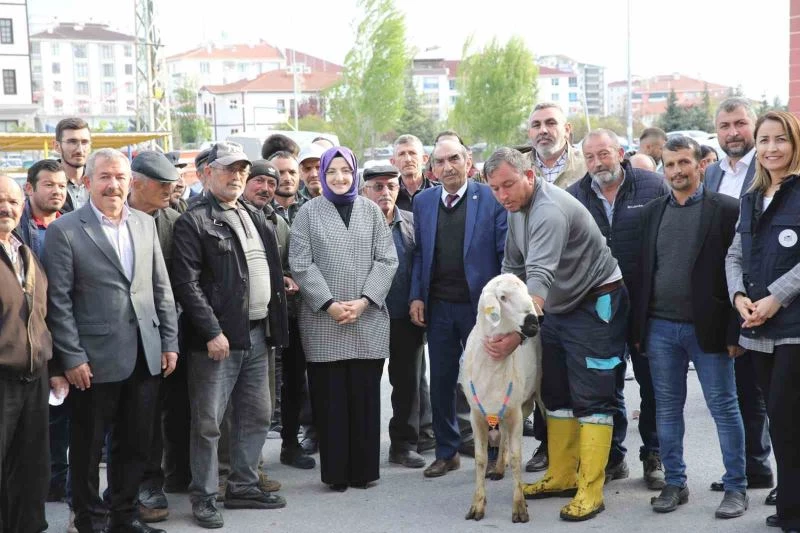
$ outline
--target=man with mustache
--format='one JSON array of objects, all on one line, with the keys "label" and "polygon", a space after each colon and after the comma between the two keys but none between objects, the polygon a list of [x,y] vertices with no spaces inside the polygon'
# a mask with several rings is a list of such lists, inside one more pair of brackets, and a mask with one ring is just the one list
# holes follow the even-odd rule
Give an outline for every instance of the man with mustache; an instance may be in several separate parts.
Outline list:
[{"label": "man with mustache", "polygon": [[[708,189],[737,199],[749,189],[752,183],[756,165],[754,131],[756,116],[749,101],[743,98],[735,97],[724,100],[717,108],[715,122],[719,145],[727,156],[709,166],[705,175],[705,185]],[[749,488],[771,488],[774,482],[770,461],[771,447],[766,408],[762,392],[756,382],[752,353],[743,351],[735,361],[735,371],[738,400],[745,428],[746,470]],[[768,505],[775,505],[777,501],[777,489],[773,489],[765,500]],[[713,491],[723,491],[723,482],[715,482],[710,486]]]},{"label": "man with mustache", "polygon": [[[632,287],[639,247],[639,215],[643,206],[654,199],[668,194],[669,190],[662,175],[636,168],[628,161],[624,161],[624,152],[615,133],[605,129],[595,129],[588,133],[583,140],[582,149],[588,171],[582,179],[566,189],[589,210],[611,249],[613,257],[617,259],[626,285]],[[664,485],[664,475],[660,457],[655,421],[655,399],[647,359],[629,344],[629,350],[636,379],[640,386],[641,412],[638,425],[643,444],[638,457],[643,464],[645,482],[650,490],[661,490]],[[606,470],[606,482],[628,477],[629,473],[625,458],[626,449],[623,444],[627,429],[624,393],[626,366],[624,362],[616,368],[616,395],[617,409],[614,415],[614,427],[611,449]]]},{"label": "man with mustache", "polygon": [[319,173],[321,156],[327,149],[317,143],[312,143],[304,148],[300,153],[297,159],[300,171],[300,178],[304,186],[300,193],[307,201],[322,194],[322,187]]},{"label": "man with mustache", "polygon": [[279,173],[279,180],[271,204],[276,213],[291,225],[298,210],[306,200],[304,196],[298,193],[300,182],[300,173],[298,161],[292,153],[285,151],[280,151],[275,153],[269,158],[269,162],[273,164],[277,169]]},{"label": "man with mustache", "polygon": [[424,170],[429,158],[425,152],[421,141],[415,135],[405,134],[398,137],[393,144],[394,155],[389,161],[401,172],[400,185],[396,204],[399,210],[411,211],[414,196],[423,190],[434,186],[434,184],[424,176]]},{"label": "man with mustache", "polygon": [[57,125],[55,133],[54,150],[61,154],[60,160],[68,180],[68,197],[64,206],[64,211],[72,211],[81,207],[88,199],[88,192],[83,181],[85,163],[91,150],[91,135],[88,124],[82,119],[77,117],[69,117],[61,120]]},{"label": "man with mustache", "polygon": [[557,104],[550,102],[542,102],[535,106],[529,118],[528,136],[533,148],[530,155],[533,168],[537,176],[542,176],[548,183],[552,183],[564,189],[584,176],[586,172],[586,167],[581,153],[573,148],[570,142],[572,126],[566,119],[562,109]]}]

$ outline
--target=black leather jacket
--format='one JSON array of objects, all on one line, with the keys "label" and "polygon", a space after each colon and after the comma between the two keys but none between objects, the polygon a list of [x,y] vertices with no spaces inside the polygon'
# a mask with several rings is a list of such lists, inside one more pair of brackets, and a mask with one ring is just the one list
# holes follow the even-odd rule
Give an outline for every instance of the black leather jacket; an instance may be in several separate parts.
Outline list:
[{"label": "black leather jacket", "polygon": [[[218,201],[209,193],[191,205],[175,224],[173,239],[172,281],[174,294],[184,311],[181,331],[192,350],[205,350],[207,342],[222,333],[227,337],[231,349],[250,349],[248,269],[244,252],[233,230],[226,221]],[[241,201],[238,204],[248,212],[263,240],[270,273],[271,295],[268,311],[269,330],[268,344],[281,347],[288,345],[288,319],[283,281],[283,274],[277,241],[272,225],[267,223],[263,213]]]}]

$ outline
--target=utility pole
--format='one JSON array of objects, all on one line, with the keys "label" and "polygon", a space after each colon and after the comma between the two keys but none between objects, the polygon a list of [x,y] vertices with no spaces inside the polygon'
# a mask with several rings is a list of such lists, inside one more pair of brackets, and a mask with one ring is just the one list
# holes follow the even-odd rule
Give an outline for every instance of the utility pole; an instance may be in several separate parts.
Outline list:
[{"label": "utility pole", "polygon": [[299,129],[298,122],[299,119],[298,114],[298,103],[300,95],[300,86],[298,78],[300,74],[308,74],[312,70],[304,63],[299,63],[295,62],[296,56],[294,49],[293,52],[293,63],[285,70],[293,76],[293,97],[294,130],[296,131]]},{"label": "utility pole", "polygon": [[[136,71],[137,107],[136,126],[137,131],[171,132],[171,121],[166,80],[166,69],[160,35],[156,22],[155,0],[135,0]],[[160,146],[167,152],[171,146],[171,136],[165,136],[159,140]]]},{"label": "utility pole", "polygon": [[629,147],[633,146],[633,126],[632,103],[632,85],[631,62],[631,34],[630,30],[631,26],[631,4],[630,0],[627,0],[627,131],[626,129]]}]

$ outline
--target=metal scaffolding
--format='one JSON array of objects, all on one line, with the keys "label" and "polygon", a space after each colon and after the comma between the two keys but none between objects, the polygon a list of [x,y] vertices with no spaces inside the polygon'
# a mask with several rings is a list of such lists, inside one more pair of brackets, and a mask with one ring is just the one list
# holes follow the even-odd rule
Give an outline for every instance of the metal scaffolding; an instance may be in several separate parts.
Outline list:
[{"label": "metal scaffolding", "polygon": [[[171,121],[168,95],[166,89],[166,66],[160,36],[156,22],[155,0],[135,0],[136,70],[137,104],[136,123],[136,131],[163,132],[171,132]],[[158,143],[166,152],[170,149],[171,141],[170,136],[164,136]]]}]

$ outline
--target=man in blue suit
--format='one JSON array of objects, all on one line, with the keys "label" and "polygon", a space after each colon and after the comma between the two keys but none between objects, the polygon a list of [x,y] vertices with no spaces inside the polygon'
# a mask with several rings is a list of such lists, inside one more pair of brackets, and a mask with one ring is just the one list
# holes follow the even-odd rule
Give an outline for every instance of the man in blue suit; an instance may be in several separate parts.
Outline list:
[{"label": "man in blue suit", "polygon": [[442,187],[428,189],[416,195],[413,206],[416,246],[414,251],[410,297],[410,316],[413,323],[428,328],[427,336],[431,368],[431,397],[434,433],[436,438],[436,459],[424,472],[425,477],[438,477],[461,466],[458,452],[460,437],[456,417],[456,392],[460,356],[475,322],[480,293],[487,282],[500,273],[506,234],[506,212],[495,200],[488,186],[466,179],[470,161],[467,149],[457,141],[441,140],[433,151],[433,172]]},{"label": "man in blue suit", "polygon": [[[705,188],[713,192],[718,192],[739,199],[751,186],[755,170],[755,146],[754,131],[756,116],[749,101],[739,97],[731,97],[720,103],[715,116],[715,124],[720,146],[726,155],[723,159],[709,166],[704,175]],[[771,450],[766,408],[763,395],[756,382],[752,353],[740,349],[743,353],[735,359],[735,372],[738,398],[745,429],[746,474],[749,488],[772,488],[774,480],[769,458]],[[774,505],[777,498],[775,489],[767,497],[766,503]],[[721,481],[710,484],[713,491],[725,490]]]}]

